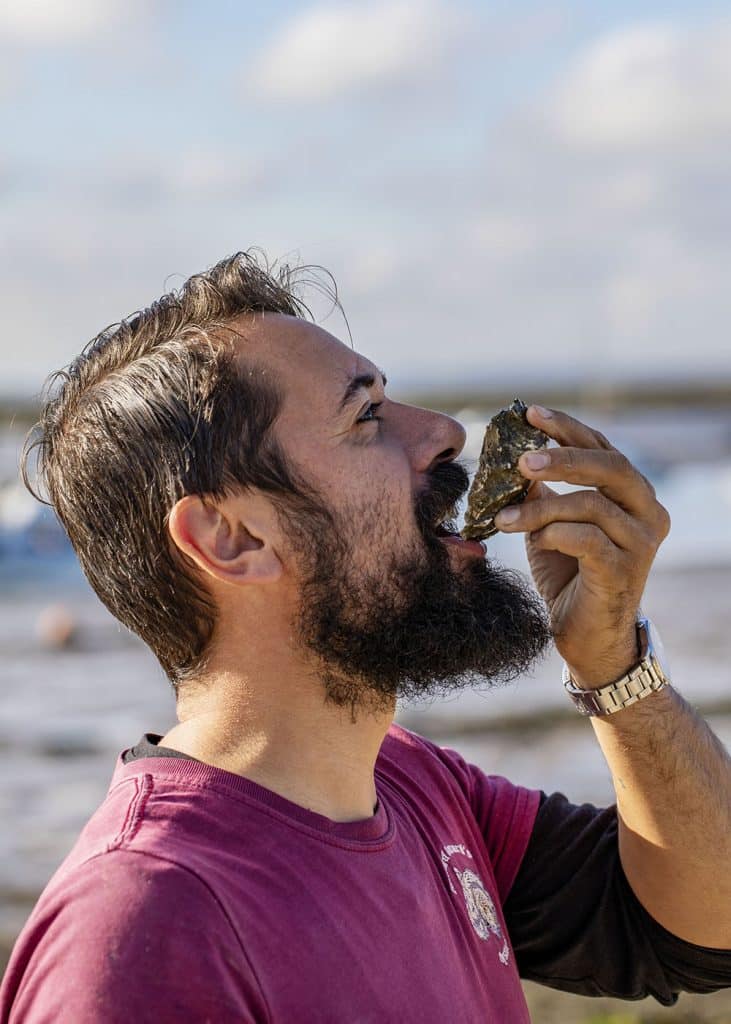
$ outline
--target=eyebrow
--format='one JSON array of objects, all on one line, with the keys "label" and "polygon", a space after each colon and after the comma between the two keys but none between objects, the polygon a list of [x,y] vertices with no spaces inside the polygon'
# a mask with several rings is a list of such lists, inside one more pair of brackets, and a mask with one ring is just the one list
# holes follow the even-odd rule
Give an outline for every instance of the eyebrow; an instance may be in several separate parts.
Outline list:
[{"label": "eyebrow", "polygon": [[[363,388],[370,388],[374,386],[376,382],[375,376],[371,373],[365,373],[356,376],[351,379],[346,388],[338,409],[339,414],[343,412],[349,404],[355,400],[359,391]],[[387,379],[384,371],[378,368],[378,372],[381,377],[384,389],[387,384]]]}]

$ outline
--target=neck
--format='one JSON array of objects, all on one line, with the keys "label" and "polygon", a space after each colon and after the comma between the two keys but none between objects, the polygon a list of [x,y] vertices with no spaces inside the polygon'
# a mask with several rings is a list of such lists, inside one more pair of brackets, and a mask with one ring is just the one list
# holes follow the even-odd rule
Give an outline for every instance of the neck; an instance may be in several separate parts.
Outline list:
[{"label": "neck", "polygon": [[178,700],[178,723],[162,739],[159,745],[171,747],[209,764],[250,779],[301,806],[341,823],[372,817],[377,800],[374,777],[375,762],[383,740],[392,721],[395,708],[376,714],[359,713],[353,723],[350,707],[340,708],[325,703],[323,684],[309,671],[296,671],[292,664],[274,671],[223,669],[206,675],[205,684],[190,688],[190,696]]}]

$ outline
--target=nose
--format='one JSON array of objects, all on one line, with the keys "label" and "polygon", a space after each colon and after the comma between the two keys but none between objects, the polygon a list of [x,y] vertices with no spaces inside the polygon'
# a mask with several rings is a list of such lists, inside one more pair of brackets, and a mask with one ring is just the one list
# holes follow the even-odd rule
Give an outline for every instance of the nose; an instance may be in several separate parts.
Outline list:
[{"label": "nose", "polygon": [[451,461],[457,458],[462,451],[466,441],[466,432],[463,426],[454,418],[446,414],[422,408],[409,406],[409,436],[408,444],[414,469],[420,473],[427,473],[440,463]]}]

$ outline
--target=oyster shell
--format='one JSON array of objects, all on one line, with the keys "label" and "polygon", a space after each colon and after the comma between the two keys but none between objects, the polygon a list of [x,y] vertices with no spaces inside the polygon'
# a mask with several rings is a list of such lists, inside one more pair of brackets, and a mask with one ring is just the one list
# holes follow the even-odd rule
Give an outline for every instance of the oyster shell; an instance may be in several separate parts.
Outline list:
[{"label": "oyster shell", "polygon": [[494,522],[495,515],[505,506],[522,502],[526,497],[531,481],[522,476],[517,467],[518,460],[523,452],[539,449],[547,445],[549,438],[544,432],[530,425],[526,418],[527,406],[517,397],[512,405],[496,414],[487,425],[477,471],[469,492],[464,527],[461,532],[462,538],[480,540],[488,538],[498,532]]}]

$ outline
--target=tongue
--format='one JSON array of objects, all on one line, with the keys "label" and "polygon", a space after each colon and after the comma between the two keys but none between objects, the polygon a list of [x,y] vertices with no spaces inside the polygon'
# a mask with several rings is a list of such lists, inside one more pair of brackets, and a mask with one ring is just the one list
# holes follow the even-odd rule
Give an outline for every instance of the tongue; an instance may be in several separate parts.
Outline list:
[{"label": "tongue", "polygon": [[439,539],[445,544],[459,547],[481,557],[485,557],[486,550],[482,542],[474,540],[463,540],[458,534],[447,534]]}]

